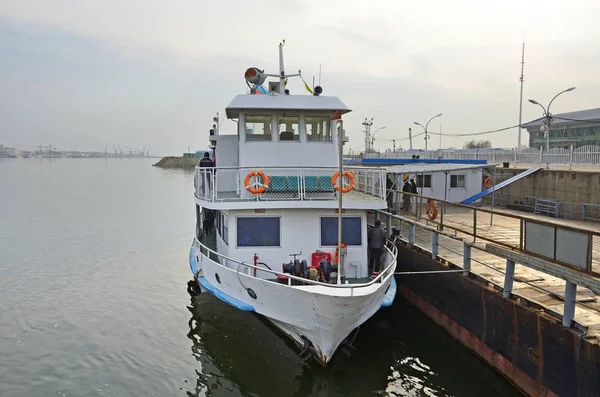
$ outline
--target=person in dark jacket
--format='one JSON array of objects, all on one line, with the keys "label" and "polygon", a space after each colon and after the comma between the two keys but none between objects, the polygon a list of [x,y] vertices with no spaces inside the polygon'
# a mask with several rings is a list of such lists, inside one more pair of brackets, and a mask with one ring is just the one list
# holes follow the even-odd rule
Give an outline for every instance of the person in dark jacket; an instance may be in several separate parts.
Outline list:
[{"label": "person in dark jacket", "polygon": [[370,271],[376,272],[380,271],[381,264],[381,260],[382,248],[385,243],[386,236],[386,232],[381,228],[381,224],[380,220],[376,220],[375,225],[368,233],[369,261],[369,267]]},{"label": "person in dark jacket", "polygon": [[412,191],[412,187],[409,181],[408,180],[408,175],[405,175],[404,180],[404,184],[402,188],[403,193],[403,200],[402,211],[406,212],[409,211],[411,204],[411,196],[405,193],[411,193]]},{"label": "person in dark jacket", "polygon": [[211,234],[214,224],[215,215],[214,210],[206,209],[205,207],[204,212],[204,223],[203,221],[204,232],[207,234]]},{"label": "person in dark jacket", "polygon": [[414,180],[415,179],[410,179],[411,188],[411,192],[415,194],[418,194],[417,186]]},{"label": "person in dark jacket", "polygon": [[394,209],[393,204],[393,195],[394,193],[390,190],[394,190],[395,184],[392,179],[392,175],[388,175],[387,178],[386,188],[387,192],[386,198],[387,204],[387,206],[389,210],[393,210]]},{"label": "person in dark jacket", "polygon": [[209,152],[205,152],[203,156],[203,157],[198,164],[199,167],[206,168],[213,168],[213,169],[205,171],[205,178],[202,179],[203,192],[205,195],[206,191],[204,182],[205,184],[206,182],[209,191],[211,186],[210,181],[211,181],[214,170],[214,164],[212,160],[211,161]]}]

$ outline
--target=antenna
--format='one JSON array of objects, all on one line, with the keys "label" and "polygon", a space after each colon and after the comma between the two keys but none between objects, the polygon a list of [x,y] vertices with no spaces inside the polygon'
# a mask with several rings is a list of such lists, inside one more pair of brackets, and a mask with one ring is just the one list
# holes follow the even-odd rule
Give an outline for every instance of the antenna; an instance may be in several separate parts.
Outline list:
[{"label": "antenna", "polygon": [[321,68],[322,68],[320,64],[319,69],[319,78],[318,85],[321,86]]},{"label": "antenna", "polygon": [[522,120],[522,110],[523,94],[524,72],[524,54],[525,44],[523,41],[522,48],[522,58],[521,65],[520,86],[520,104],[519,115],[518,138],[518,145],[517,147],[520,151],[521,147],[521,134],[522,130],[521,126]]},{"label": "antenna", "polygon": [[364,134],[365,132],[365,153],[370,151],[371,147],[370,146],[371,141],[370,130],[371,125],[372,127],[373,122],[373,118],[370,119],[370,122],[366,117],[364,121],[362,124],[363,125],[365,129]]}]

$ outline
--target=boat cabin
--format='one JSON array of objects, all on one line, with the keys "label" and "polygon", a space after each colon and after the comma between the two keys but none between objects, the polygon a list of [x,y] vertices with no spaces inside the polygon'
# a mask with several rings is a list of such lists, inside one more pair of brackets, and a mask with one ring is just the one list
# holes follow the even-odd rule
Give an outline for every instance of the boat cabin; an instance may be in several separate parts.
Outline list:
[{"label": "boat cabin", "polygon": [[[315,255],[334,256],[338,241],[338,195],[343,194],[342,239],[347,248],[347,262],[344,268],[345,276],[351,278],[368,278],[367,210],[385,209],[385,169],[370,167],[344,167],[343,176],[339,176],[339,124],[332,116],[349,112],[349,108],[337,97],[314,95],[290,95],[277,92],[262,94],[260,90],[252,89],[249,94],[236,96],[226,108],[226,116],[237,123],[237,133],[233,135],[219,135],[218,130],[209,138],[214,145],[217,167],[213,169],[197,168],[195,181],[198,225],[202,225],[207,211],[213,216],[216,230],[215,252],[238,261],[261,263],[264,268],[281,271],[283,263],[296,259],[311,264]],[[257,277],[270,278],[272,273],[258,271]],[[198,226],[197,231],[199,240],[203,235],[203,226]],[[237,266],[234,262],[224,259],[224,266]]]}]

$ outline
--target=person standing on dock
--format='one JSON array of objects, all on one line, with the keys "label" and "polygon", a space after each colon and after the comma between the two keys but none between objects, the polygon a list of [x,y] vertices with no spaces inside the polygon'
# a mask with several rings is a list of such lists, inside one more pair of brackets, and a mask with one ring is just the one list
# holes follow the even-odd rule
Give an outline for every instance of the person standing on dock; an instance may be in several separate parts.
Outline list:
[{"label": "person standing on dock", "polygon": [[411,192],[414,194],[418,194],[417,186],[414,180],[414,179],[411,178],[410,181],[411,188]]},{"label": "person standing on dock", "polygon": [[386,179],[387,179],[386,187],[387,193],[386,198],[388,210],[389,210],[393,213],[394,208],[393,203],[393,191],[395,184],[390,174],[388,174]]},{"label": "person standing on dock", "polygon": [[412,191],[412,187],[409,181],[408,182],[409,177],[406,173],[403,178],[404,184],[402,188],[403,193],[403,202],[402,209],[404,212],[408,212],[410,208],[411,204],[411,196],[405,193],[411,193]]},{"label": "person standing on dock", "polygon": [[368,236],[369,258],[369,266],[370,272],[379,272],[381,265],[381,260],[382,248],[385,242],[386,236],[385,230],[382,229],[380,220],[375,220],[374,227],[369,231]]},{"label": "person standing on dock", "polygon": [[[212,160],[210,158],[210,154],[209,152],[205,152],[203,156],[203,157],[198,164],[199,167],[206,168],[214,168],[214,164]],[[203,179],[203,193],[206,193],[205,184],[205,182],[208,186],[208,190],[210,190],[211,186],[210,181],[213,174],[213,169],[208,170],[204,171],[206,183]]]}]

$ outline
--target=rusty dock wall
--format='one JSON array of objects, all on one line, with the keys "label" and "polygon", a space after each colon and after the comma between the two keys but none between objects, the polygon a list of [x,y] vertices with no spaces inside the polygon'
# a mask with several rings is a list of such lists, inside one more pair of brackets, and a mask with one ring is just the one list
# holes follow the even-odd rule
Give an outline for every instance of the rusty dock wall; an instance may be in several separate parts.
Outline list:
[{"label": "rusty dock wall", "polygon": [[[479,357],[507,378],[528,396],[600,396],[600,346],[587,340],[576,330],[563,327],[559,321],[522,302],[504,298],[500,292],[483,281],[456,273],[447,273],[424,276],[397,276],[398,292]],[[448,269],[441,262],[432,259],[431,255],[407,244],[400,243],[398,271],[438,271]]]}]

